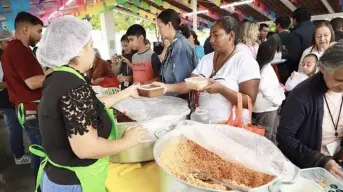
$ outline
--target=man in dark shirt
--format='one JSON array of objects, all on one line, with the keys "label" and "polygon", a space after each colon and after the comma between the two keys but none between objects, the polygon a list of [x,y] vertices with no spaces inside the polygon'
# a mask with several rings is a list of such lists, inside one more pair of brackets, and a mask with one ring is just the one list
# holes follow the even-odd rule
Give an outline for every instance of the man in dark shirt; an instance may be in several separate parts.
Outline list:
[{"label": "man in dark shirt", "polygon": [[[268,40],[273,39],[278,45],[278,51],[282,53],[282,59],[287,58],[288,50],[287,46],[290,33],[289,30],[288,30],[291,23],[291,21],[289,17],[287,16],[280,16],[282,17],[278,17],[275,21],[276,31],[277,33],[269,37]],[[289,76],[288,71],[287,64],[285,63],[277,65],[280,78],[281,82],[284,83],[286,82]]]},{"label": "man in dark shirt", "polygon": [[314,32],[315,28],[315,27],[311,20],[311,15],[310,11],[306,8],[302,7],[297,9],[293,12],[293,22],[295,26],[294,30],[290,33],[287,43],[287,47],[288,51],[287,57],[284,59],[287,59],[288,77],[290,76],[293,71],[298,71],[299,62],[304,50],[310,47]]},{"label": "man in dark shirt", "polygon": [[[40,19],[26,12],[19,12],[15,19],[15,39],[10,41],[7,48],[4,51],[1,60],[10,100],[18,111],[20,105],[24,108],[24,115],[20,122],[26,131],[31,141],[31,144],[41,144],[41,137],[39,131],[39,126],[36,114],[38,103],[36,101],[40,99],[42,95],[42,91],[41,89],[43,81],[45,77],[43,70],[32,52],[31,48],[29,46],[34,47],[39,41],[41,39],[43,23]],[[31,163],[35,176],[37,173],[40,161],[39,157],[35,156],[31,156]]]},{"label": "man in dark shirt", "polygon": [[343,18],[337,17],[339,18],[335,18],[330,21],[330,23],[332,26],[335,32],[335,41],[339,41],[339,40],[343,39]]},{"label": "man in dark shirt", "polygon": [[267,40],[267,36],[269,32],[269,26],[267,24],[263,23],[261,25],[260,23],[259,30],[259,39],[260,43],[261,43]]}]

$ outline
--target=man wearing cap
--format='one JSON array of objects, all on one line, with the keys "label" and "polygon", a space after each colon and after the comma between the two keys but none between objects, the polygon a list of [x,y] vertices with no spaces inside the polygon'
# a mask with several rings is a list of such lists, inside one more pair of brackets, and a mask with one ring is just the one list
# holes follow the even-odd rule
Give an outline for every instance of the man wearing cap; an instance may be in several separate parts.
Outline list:
[{"label": "man wearing cap", "polygon": [[[10,145],[11,150],[14,156],[15,164],[17,165],[24,164],[28,164],[32,162],[29,155],[25,153],[23,142],[23,134],[22,127],[19,123],[15,110],[10,102],[6,83],[4,77],[3,70],[0,64],[0,113],[2,113],[4,117],[5,124],[8,129]],[[0,30],[0,58],[5,48],[6,50],[9,40],[14,37],[11,32],[6,30]]]}]

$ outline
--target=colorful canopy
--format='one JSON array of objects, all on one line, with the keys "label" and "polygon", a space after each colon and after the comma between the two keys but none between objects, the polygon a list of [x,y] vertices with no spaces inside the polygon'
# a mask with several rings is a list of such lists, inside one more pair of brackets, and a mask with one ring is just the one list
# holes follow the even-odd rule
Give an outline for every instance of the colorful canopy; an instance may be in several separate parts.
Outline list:
[{"label": "colorful canopy", "polygon": [[[50,21],[63,15],[70,14],[80,17],[84,17],[87,15],[92,15],[112,9],[118,9],[130,12],[139,16],[150,20],[154,20],[157,14],[163,10],[169,8],[174,9],[181,14],[183,22],[192,25],[192,0],[1,0],[0,13],[3,26],[6,26],[9,30],[13,30],[14,24],[14,18],[19,11],[27,11],[41,18],[46,25]],[[313,15],[329,14],[342,12],[343,8],[343,0],[197,0],[198,17],[197,22],[199,28],[210,27],[215,20],[222,15],[226,15],[230,13],[236,12],[243,18],[254,21],[267,21],[274,20],[277,16],[286,15],[290,15],[298,7],[304,6],[309,8]]]}]

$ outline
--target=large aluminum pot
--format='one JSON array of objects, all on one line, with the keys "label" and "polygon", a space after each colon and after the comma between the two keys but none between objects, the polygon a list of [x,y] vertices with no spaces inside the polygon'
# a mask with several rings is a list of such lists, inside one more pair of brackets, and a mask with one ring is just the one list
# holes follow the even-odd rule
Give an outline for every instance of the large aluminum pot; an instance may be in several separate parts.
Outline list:
[{"label": "large aluminum pot", "polygon": [[[171,131],[158,140],[155,144],[153,152],[154,154],[155,160],[158,166],[159,166],[160,184],[160,192],[226,192],[228,191],[218,190],[214,190],[202,188],[185,182],[172,175],[172,174],[168,172],[162,167],[161,166],[159,160],[159,155],[164,146],[169,143],[174,142],[178,139],[181,134],[182,130],[176,129],[172,131]],[[267,184],[251,190],[251,192],[279,192],[281,184],[281,183],[277,178]]]},{"label": "large aluminum pot", "polygon": [[[170,131],[173,130],[180,120],[186,119],[186,115],[180,119],[175,119],[174,121],[161,125],[161,129],[159,129],[153,133],[153,137],[155,137],[153,140],[140,144],[134,147],[128,149],[120,153],[110,156],[110,160],[111,162],[120,163],[133,163],[144,162],[154,160],[153,149],[154,143],[155,145],[155,140],[166,134]],[[117,123],[118,137],[119,138],[121,138],[124,132],[128,127],[136,125],[142,123],[134,122],[130,122],[126,123]]]}]

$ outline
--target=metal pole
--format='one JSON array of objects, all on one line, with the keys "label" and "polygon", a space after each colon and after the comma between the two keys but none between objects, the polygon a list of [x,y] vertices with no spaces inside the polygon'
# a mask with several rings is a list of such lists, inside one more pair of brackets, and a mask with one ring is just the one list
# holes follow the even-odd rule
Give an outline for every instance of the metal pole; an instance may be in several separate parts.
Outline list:
[{"label": "metal pole", "polygon": [[197,27],[198,29],[197,24],[197,0],[192,0],[193,17],[193,30],[196,31],[197,31]]}]

